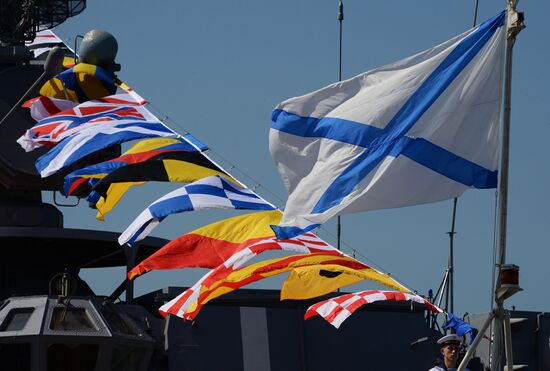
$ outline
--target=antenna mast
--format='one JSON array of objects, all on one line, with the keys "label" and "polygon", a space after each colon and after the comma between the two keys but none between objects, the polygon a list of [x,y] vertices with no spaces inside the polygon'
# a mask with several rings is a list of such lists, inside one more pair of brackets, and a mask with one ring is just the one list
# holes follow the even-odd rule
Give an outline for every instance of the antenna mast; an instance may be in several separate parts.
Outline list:
[{"label": "antenna mast", "polygon": [[[455,197],[453,201],[451,231],[448,232],[449,238],[449,251],[448,266],[442,283],[439,289],[443,288],[445,295],[445,309],[454,314],[454,243],[456,214],[458,197]],[[479,0],[475,0],[474,11],[473,27],[476,27],[477,23],[478,7]]]},{"label": "antenna mast", "polygon": [[[339,0],[338,7],[338,16],[337,18],[339,22],[339,74],[338,81],[342,81],[342,41],[343,29],[344,11],[343,4],[342,0]],[[342,216],[338,215],[337,220],[337,249],[341,251],[341,217]]]}]

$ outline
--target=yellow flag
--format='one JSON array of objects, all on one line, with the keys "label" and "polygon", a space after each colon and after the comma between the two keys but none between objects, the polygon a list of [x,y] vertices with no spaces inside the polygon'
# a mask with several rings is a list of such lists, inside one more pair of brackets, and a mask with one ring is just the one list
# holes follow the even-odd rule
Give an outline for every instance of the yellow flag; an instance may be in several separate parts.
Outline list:
[{"label": "yellow flag", "polygon": [[[206,280],[202,284],[196,306],[194,305],[186,310],[185,316],[191,318],[197,315],[203,305],[218,297],[248,284],[258,281],[262,279],[293,270],[293,269],[306,266],[314,266],[318,267],[335,265],[349,268],[350,269],[364,269],[369,267],[362,263],[348,256],[331,255],[323,253],[312,253],[310,254],[301,254],[268,260],[255,263],[235,270],[221,266]],[[312,297],[316,295],[309,296],[308,292],[305,296]]]},{"label": "yellow flag", "polygon": [[281,300],[290,299],[299,300],[312,298],[325,295],[337,289],[365,280],[370,280],[400,291],[407,292],[411,292],[388,275],[377,271],[371,268],[359,269],[353,269],[340,265],[314,265],[294,268],[291,272],[281,288]]},{"label": "yellow flag", "polygon": [[98,211],[96,215],[96,219],[100,221],[105,221],[104,215],[110,212],[118,203],[123,197],[130,188],[134,186],[138,186],[147,183],[145,182],[129,182],[125,183],[117,183],[116,186],[111,185],[107,192],[107,199],[101,197],[95,206]]}]

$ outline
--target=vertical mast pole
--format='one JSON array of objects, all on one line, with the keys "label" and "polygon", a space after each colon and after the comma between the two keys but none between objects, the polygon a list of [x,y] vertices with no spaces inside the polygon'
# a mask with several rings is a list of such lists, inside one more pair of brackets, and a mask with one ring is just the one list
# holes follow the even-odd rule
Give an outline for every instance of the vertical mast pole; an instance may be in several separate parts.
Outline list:
[{"label": "vertical mast pole", "polygon": [[[517,0],[508,0],[507,13],[507,34],[505,62],[504,81],[503,115],[502,122],[502,145],[500,167],[499,192],[499,230],[497,261],[497,268],[502,267],[506,262],[507,213],[508,197],[509,152],[510,138],[511,94],[513,48],[517,35],[523,27],[523,22],[522,15],[518,14],[516,10]],[[503,370],[502,359],[503,327],[503,321],[505,318],[504,299],[495,294],[496,311],[495,311],[493,343],[491,355],[491,370]],[[513,371],[513,361],[510,356],[512,352],[510,347],[506,362],[507,364],[506,370]],[[500,278],[496,280],[495,292],[500,288],[501,283]],[[505,345],[507,349],[511,346],[507,341]]]},{"label": "vertical mast pole", "polygon": [[451,229],[449,233],[449,252],[448,273],[448,277],[447,298],[446,307],[449,312],[454,313],[454,235],[456,234],[455,229],[457,202],[458,198],[455,197],[453,203],[453,207]]},{"label": "vertical mast pole", "polygon": [[[510,131],[511,99],[512,63],[512,52],[516,36],[519,31],[509,25],[507,38],[505,64],[505,71],[503,112],[502,135],[501,168],[500,166],[499,195],[499,237],[497,263],[499,266],[505,264],[506,256],[507,215],[508,193],[509,155]],[[508,17],[509,19],[512,13],[516,13],[515,8],[517,0],[509,0]],[[499,286],[499,281],[496,285]]]},{"label": "vertical mast pole", "polygon": [[[502,140],[500,166],[499,193],[498,208],[499,214],[497,266],[500,268],[506,261],[507,204],[508,188],[509,151],[510,135],[511,99],[512,64],[512,53],[516,37],[524,27],[523,14],[516,11],[516,6],[519,0],[507,0],[507,33],[504,75],[503,107],[502,116]],[[506,351],[506,371],[513,371],[512,346],[511,341],[509,315],[504,309],[504,297],[498,295],[498,291],[501,287],[501,281],[499,276],[494,289],[496,293],[495,298],[496,308],[492,311],[481,332],[472,345],[456,371],[463,371],[474,353],[479,343],[478,339],[482,338],[491,321],[493,321],[493,332],[490,367],[491,371],[503,371],[502,356],[503,344]],[[503,323],[506,327],[506,339],[503,338]]]},{"label": "vertical mast pole", "polygon": [[474,18],[473,27],[475,27],[477,23],[478,6],[479,0],[475,0]]},{"label": "vertical mast pole", "polygon": [[[449,234],[449,246],[448,275],[448,284],[446,294],[446,303],[445,307],[449,312],[454,313],[454,245],[455,225],[457,205],[458,197],[455,197],[453,201],[452,220],[451,227],[451,231],[447,234]],[[474,10],[473,27],[475,27],[477,23],[478,7],[479,0],[475,0],[474,5]]]},{"label": "vertical mast pole", "polygon": [[[338,81],[342,81],[342,43],[343,27],[344,13],[343,4],[342,0],[339,0],[338,7],[338,16],[337,18],[339,22],[339,74]],[[338,214],[337,221],[337,249],[341,251],[341,218]]]}]

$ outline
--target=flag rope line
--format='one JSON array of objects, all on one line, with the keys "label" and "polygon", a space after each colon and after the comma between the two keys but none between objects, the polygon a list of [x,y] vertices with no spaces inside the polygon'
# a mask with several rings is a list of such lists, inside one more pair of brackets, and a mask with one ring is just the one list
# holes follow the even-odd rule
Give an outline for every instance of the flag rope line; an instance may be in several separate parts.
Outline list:
[{"label": "flag rope line", "polygon": [[[283,198],[273,191],[248,174],[236,165],[230,161],[222,154],[215,151],[209,147],[208,152],[218,157],[223,161],[228,164],[231,169],[234,169],[245,177],[256,183],[255,189],[259,187],[282,203],[285,202]],[[157,117],[160,116],[159,121],[169,129],[175,132],[179,136],[183,135],[174,130],[163,121],[167,121],[172,125],[182,130],[184,134],[191,132],[182,125],[174,120],[156,105],[148,100],[148,108],[152,108],[152,114]],[[366,261],[373,267],[391,276],[416,293],[417,291],[409,285],[403,284],[404,281],[400,279],[395,275],[382,267],[382,266],[366,256],[347,242],[343,240],[341,242],[343,246],[347,248],[354,258],[356,254]],[[69,36],[58,26],[55,33],[59,33],[63,36],[62,39],[71,41],[73,38]],[[335,240],[336,236],[325,228],[321,226],[319,229]],[[230,173],[228,174],[237,181],[241,185],[246,188],[250,188],[240,181]],[[215,165],[220,166],[210,158],[209,158]],[[66,43],[65,46],[74,52]],[[280,211],[282,208],[275,204]],[[225,167],[219,167],[225,170]],[[202,153],[206,156],[205,152]]]}]

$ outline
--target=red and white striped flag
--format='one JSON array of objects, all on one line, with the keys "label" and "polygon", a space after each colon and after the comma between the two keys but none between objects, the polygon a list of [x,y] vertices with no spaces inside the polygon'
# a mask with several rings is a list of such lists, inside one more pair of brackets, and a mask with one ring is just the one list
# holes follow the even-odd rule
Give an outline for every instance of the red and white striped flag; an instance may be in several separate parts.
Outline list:
[{"label": "red and white striped flag", "polygon": [[[76,107],[78,103],[68,100],[42,96],[40,96],[28,100],[23,103],[22,107],[30,109],[30,114],[36,121],[40,121],[53,115],[59,114],[61,112]],[[127,105],[131,106],[136,105],[143,105],[147,102],[142,98],[138,96],[136,97],[134,92],[131,93],[127,92],[110,96],[91,101],[85,103],[89,105],[99,105],[103,104],[118,105]]]},{"label": "red and white striped flag", "polygon": [[[117,103],[121,100],[115,96],[111,96],[100,100],[89,101],[77,105],[72,108],[65,110],[41,120],[36,124],[25,132],[17,141],[25,151],[29,152],[38,147],[45,146],[49,147],[54,146],[62,140],[84,129],[90,125],[110,121],[129,119],[144,121],[159,121],[143,106],[141,106],[134,102],[129,105],[124,105]],[[40,99],[35,102],[43,102],[48,101]],[[114,98],[113,103],[108,101]]]},{"label": "red and white striped flag", "polygon": [[66,110],[74,108],[78,103],[71,101],[62,99],[40,96],[37,97],[33,98],[26,101],[22,104],[22,107],[31,109],[30,110],[31,117],[37,121],[39,121],[48,117],[59,113]]},{"label": "red and white striped flag", "polygon": [[435,313],[442,313],[442,310],[418,295],[396,291],[369,290],[355,293],[346,294],[317,303],[309,307],[304,316],[304,320],[313,316],[318,315],[322,316],[325,320],[337,328],[352,314],[363,305],[379,301],[412,301],[423,304],[430,310]]}]

